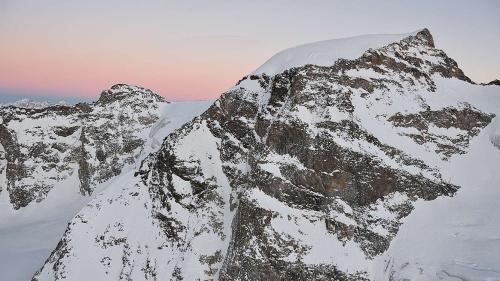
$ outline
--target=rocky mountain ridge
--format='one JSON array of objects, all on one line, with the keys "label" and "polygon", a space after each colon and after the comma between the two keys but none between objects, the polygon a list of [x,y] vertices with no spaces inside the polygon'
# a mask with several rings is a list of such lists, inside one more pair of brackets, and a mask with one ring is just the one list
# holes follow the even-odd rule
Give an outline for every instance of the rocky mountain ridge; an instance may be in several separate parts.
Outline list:
[{"label": "rocky mountain ridge", "polygon": [[[135,173],[120,176],[112,188],[101,193],[71,221],[61,241],[33,280],[86,280],[90,275],[95,280],[375,280],[380,277],[373,268],[388,249],[404,220],[413,211],[415,203],[453,195],[461,188],[443,176],[442,170],[449,162],[468,153],[470,145],[499,112],[488,112],[476,107],[481,104],[454,95],[449,89],[456,86],[480,93],[485,86],[475,85],[443,51],[436,49],[430,32],[425,29],[373,49],[367,49],[356,58],[338,59],[329,65],[308,64],[297,65],[278,73],[254,73],[241,79],[235,87],[223,94],[208,110],[169,135],[159,150],[146,158]],[[406,280],[400,273],[406,266],[390,261],[384,263],[384,275],[391,280]]]},{"label": "rocky mountain ridge", "polygon": [[491,81],[485,85],[495,85],[500,86],[500,80],[498,79],[494,79],[496,80]]},{"label": "rocky mountain ridge", "polygon": [[[26,99],[21,99],[17,101],[10,103],[0,103],[0,107],[5,107],[10,106],[26,108],[42,108],[47,107],[51,105],[51,103],[47,102],[41,102],[30,100],[32,99],[24,98]],[[65,103],[61,101],[62,102],[56,103],[56,105],[58,104],[65,105]]]},{"label": "rocky mountain ridge", "polygon": [[80,183],[80,192],[89,196],[96,184],[101,183],[119,174],[124,166],[133,164],[148,136],[142,134],[158,120],[160,104],[167,103],[162,97],[146,88],[117,84],[102,93],[98,101],[94,103],[81,103],[74,105],[48,105],[41,107],[27,107],[11,105],[0,108],[1,119],[0,128],[0,142],[3,148],[3,155],[6,183],[0,192],[8,192],[12,205],[17,209],[24,207],[34,201],[40,202],[56,184],[77,173]]}]

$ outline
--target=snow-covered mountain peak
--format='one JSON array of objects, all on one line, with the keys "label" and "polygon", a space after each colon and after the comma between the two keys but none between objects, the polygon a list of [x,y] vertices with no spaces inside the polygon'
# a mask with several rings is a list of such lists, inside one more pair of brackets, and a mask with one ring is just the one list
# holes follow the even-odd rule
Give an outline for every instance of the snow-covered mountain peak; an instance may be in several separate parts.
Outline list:
[{"label": "snow-covered mountain peak", "polygon": [[[209,102],[149,102],[159,100],[148,90],[134,86],[118,85],[108,91],[127,96],[122,99],[103,104],[95,102],[72,105],[52,105],[42,108],[29,108],[12,105],[0,108],[0,280],[29,280],[56,245],[68,222],[90,199],[92,194],[97,193],[116,179],[119,174],[125,174],[151,152],[156,151],[166,135],[202,112],[209,106]],[[120,93],[130,93],[130,97]],[[17,251],[22,248],[22,253]]]},{"label": "snow-covered mountain peak", "polygon": [[122,101],[119,103],[128,102],[138,102],[142,103],[161,102],[166,102],[164,98],[158,94],[154,92],[149,89],[138,86],[123,84],[115,84],[109,89],[102,92],[99,99],[98,99],[97,103],[103,105],[112,103],[118,101]]},{"label": "snow-covered mountain peak", "polygon": [[25,98],[9,103],[0,103],[0,108],[3,107],[9,107],[9,106],[18,108],[31,109],[41,109],[46,108],[52,106],[57,106],[61,105],[62,106],[67,105],[67,102],[63,100],[54,103],[46,101],[36,101],[29,98]]},{"label": "snow-covered mountain peak", "polygon": [[11,106],[23,108],[42,108],[50,106],[50,103],[46,102],[40,102],[34,101],[28,98],[24,98],[17,101],[11,103],[1,104],[0,103],[0,107],[5,106]]},{"label": "snow-covered mountain peak", "polygon": [[433,37],[427,28],[410,33],[402,34],[388,34],[366,35],[322,41],[301,45],[284,50],[276,54],[251,74],[262,74],[273,75],[278,74],[290,68],[303,66],[309,64],[321,66],[331,66],[339,59],[354,59],[360,56],[369,49],[375,49],[406,39],[417,39],[422,40],[421,42],[430,47],[434,47]]},{"label": "snow-covered mountain peak", "polygon": [[161,117],[163,110],[168,103],[164,98],[148,89],[124,84],[118,84],[104,91],[97,102],[72,105],[52,105],[36,106],[27,101],[0,108],[0,143],[6,152],[5,157],[15,163],[15,167],[5,170],[6,182],[0,182],[0,193],[8,192],[10,204],[16,209],[22,208],[33,202],[41,202],[54,187],[75,175],[80,180],[80,190],[82,194],[91,194],[95,186],[112,178],[120,173],[125,166],[134,164],[148,140],[149,131]]}]

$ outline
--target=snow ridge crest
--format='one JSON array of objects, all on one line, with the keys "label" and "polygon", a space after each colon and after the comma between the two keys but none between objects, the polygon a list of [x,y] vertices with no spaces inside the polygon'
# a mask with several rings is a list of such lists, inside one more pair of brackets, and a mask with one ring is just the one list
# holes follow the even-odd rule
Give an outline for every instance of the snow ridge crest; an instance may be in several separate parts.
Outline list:
[{"label": "snow ridge crest", "polygon": [[277,74],[294,67],[298,67],[310,64],[321,66],[331,66],[339,59],[355,59],[370,49],[375,49],[404,40],[411,40],[416,39],[421,40],[421,44],[433,48],[434,46],[434,40],[429,30],[425,28],[415,32],[403,34],[379,34],[365,35],[322,41],[301,45],[284,50],[278,53],[273,56],[255,71],[251,74],[266,74],[270,76]]}]

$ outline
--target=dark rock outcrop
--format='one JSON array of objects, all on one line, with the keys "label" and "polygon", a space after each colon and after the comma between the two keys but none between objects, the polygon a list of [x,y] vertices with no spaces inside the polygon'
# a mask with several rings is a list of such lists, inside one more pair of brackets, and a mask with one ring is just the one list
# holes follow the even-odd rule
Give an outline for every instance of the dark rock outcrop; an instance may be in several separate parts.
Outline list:
[{"label": "dark rock outcrop", "polygon": [[500,80],[498,79],[496,79],[486,84],[487,85],[495,85],[500,86]]}]

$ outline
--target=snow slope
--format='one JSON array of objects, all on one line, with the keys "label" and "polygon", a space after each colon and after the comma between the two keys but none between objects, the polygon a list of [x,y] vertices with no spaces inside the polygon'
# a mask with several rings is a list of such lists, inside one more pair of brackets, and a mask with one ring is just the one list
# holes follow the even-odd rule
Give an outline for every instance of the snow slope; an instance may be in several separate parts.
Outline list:
[{"label": "snow slope", "polygon": [[500,205],[498,201],[500,197],[500,149],[492,144],[492,139],[500,133],[500,86],[478,87],[465,82],[440,80],[438,84],[438,92],[449,99],[467,102],[485,111],[494,113],[497,117],[471,143],[467,154],[454,156],[439,167],[444,177],[462,187],[454,197],[442,197],[432,201],[418,201],[415,205],[415,210],[405,219],[400,231],[385,254],[381,256],[374,266],[374,278],[381,281],[390,279],[422,281],[427,280],[444,280],[448,281],[459,280],[472,281],[483,280],[487,281],[500,280]]},{"label": "snow slope", "polygon": [[[92,197],[82,196],[79,190],[79,182],[77,174],[73,173],[69,178],[57,184],[43,201],[29,205],[15,211],[9,201],[7,192],[0,193],[0,280],[4,281],[29,280],[33,275],[44,263],[49,254],[56,246],[66,228],[69,221],[93,198],[108,188],[119,184],[116,179],[127,182],[133,177],[133,172],[136,168],[135,164],[124,167],[121,175],[97,186]],[[213,102],[207,101],[197,102],[180,102],[162,103],[159,109],[160,119],[147,131],[143,132],[144,136],[148,141],[135,163],[139,164],[142,159],[150,153],[157,150],[162,141],[168,134],[204,111]],[[5,177],[5,165],[0,164],[0,176]],[[1,185],[6,180],[0,180]]]}]

